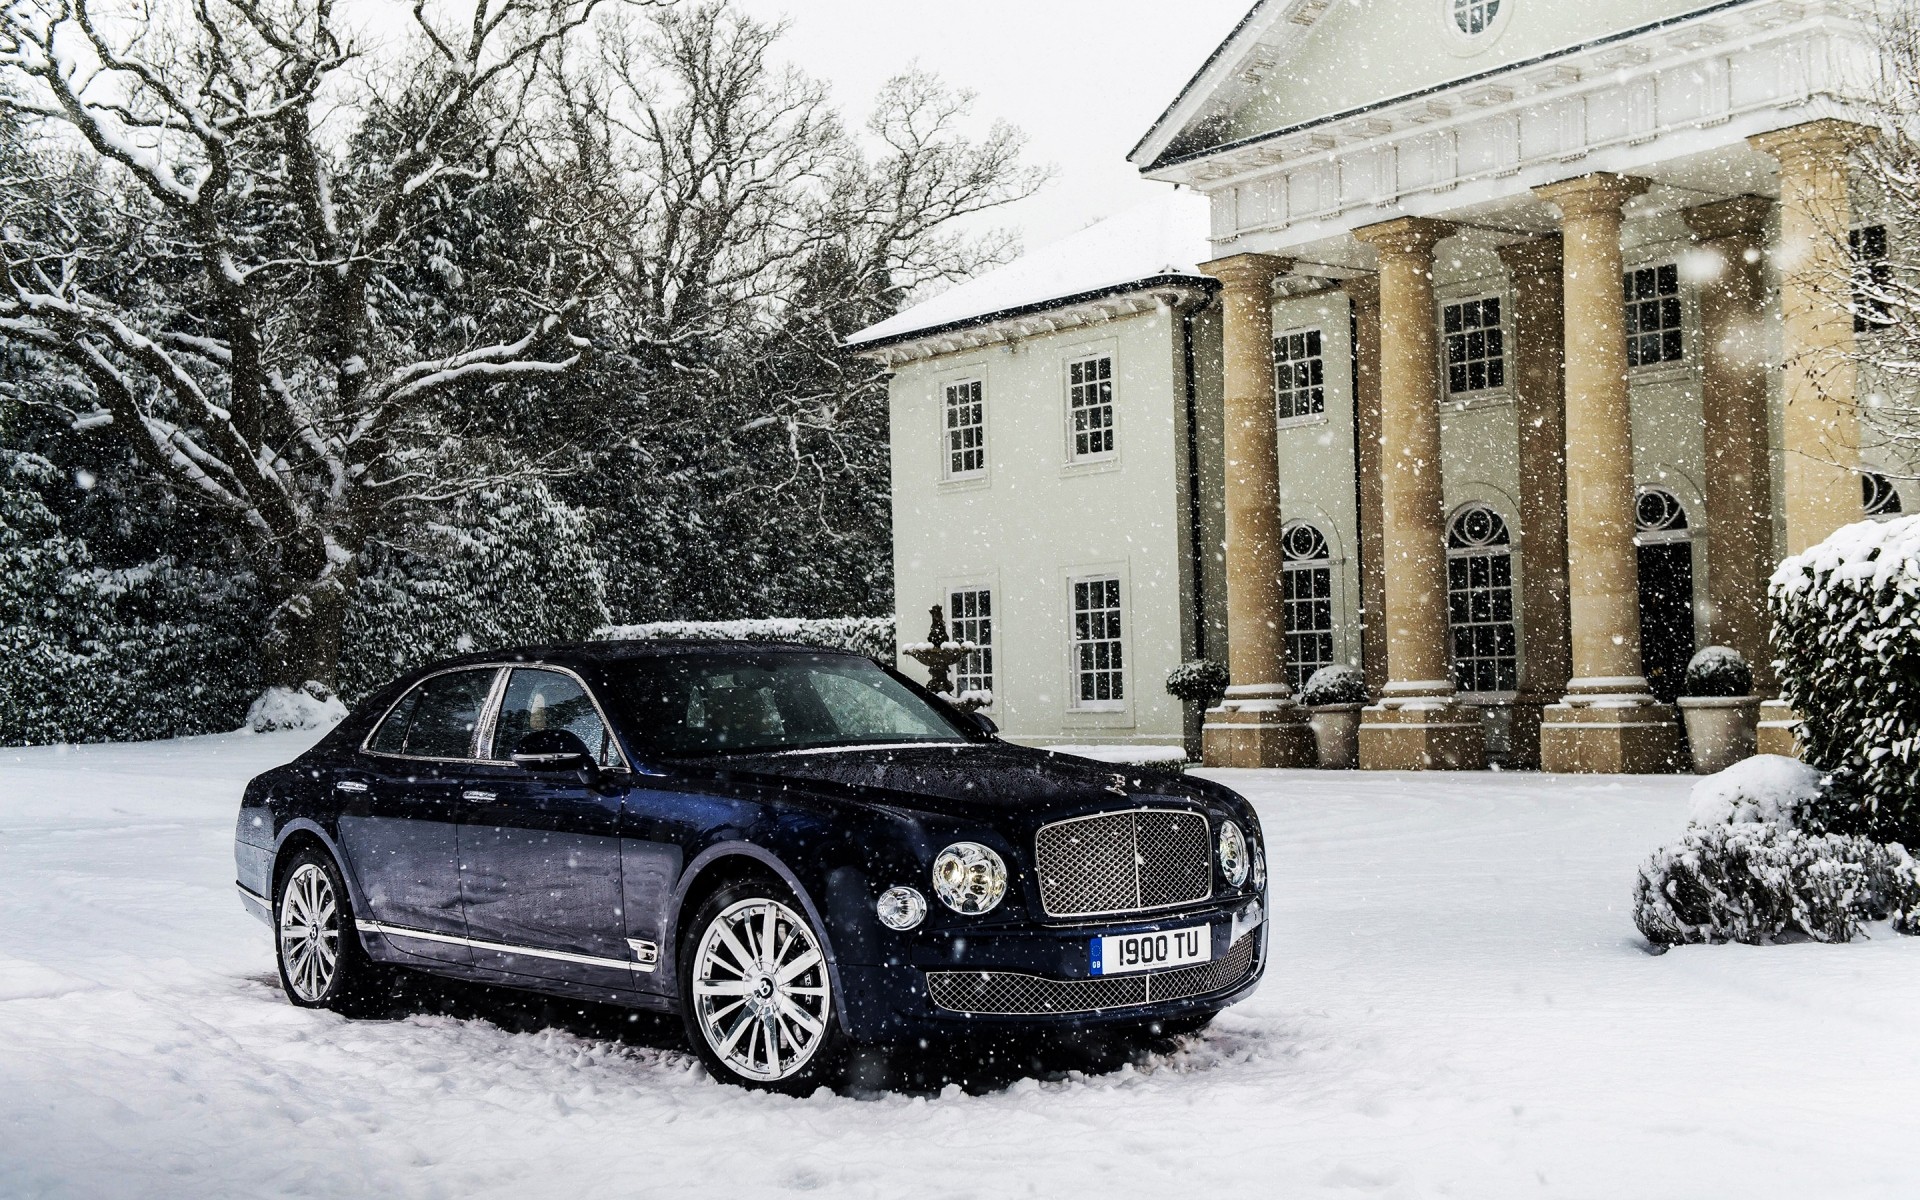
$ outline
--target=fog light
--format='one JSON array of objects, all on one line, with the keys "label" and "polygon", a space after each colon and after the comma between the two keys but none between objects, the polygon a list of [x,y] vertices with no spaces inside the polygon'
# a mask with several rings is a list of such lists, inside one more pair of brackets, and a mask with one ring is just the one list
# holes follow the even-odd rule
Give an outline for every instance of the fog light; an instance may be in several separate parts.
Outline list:
[{"label": "fog light", "polygon": [[932,879],[935,892],[950,909],[963,914],[977,915],[993,910],[1004,896],[1007,880],[1006,866],[1000,856],[989,847],[971,842],[960,842],[949,846],[938,855],[933,865]]},{"label": "fog light", "polygon": [[1218,839],[1218,850],[1221,869],[1228,883],[1235,888],[1243,886],[1247,881],[1250,869],[1249,855],[1244,837],[1237,824],[1231,821],[1222,822]]},{"label": "fog light", "polygon": [[927,910],[927,904],[922,894],[912,887],[900,886],[886,890],[878,899],[876,905],[877,914],[881,923],[894,930],[903,931],[914,928],[924,920]]}]

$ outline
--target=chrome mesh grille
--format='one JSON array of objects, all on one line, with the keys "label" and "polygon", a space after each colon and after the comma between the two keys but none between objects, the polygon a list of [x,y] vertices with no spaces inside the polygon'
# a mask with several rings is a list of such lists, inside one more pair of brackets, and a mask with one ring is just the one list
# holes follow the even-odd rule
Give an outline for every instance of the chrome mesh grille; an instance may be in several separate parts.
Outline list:
[{"label": "chrome mesh grille", "polygon": [[1230,989],[1244,980],[1253,967],[1258,930],[1243,935],[1224,956],[1209,962],[1164,971],[1106,978],[1057,980],[1016,972],[938,971],[927,973],[929,994],[937,1007],[950,1011],[988,1015],[1038,1015],[1086,1013],[1201,996]]},{"label": "chrome mesh grille", "polygon": [[1036,863],[1044,910],[1053,917],[1088,916],[1144,911],[1207,899],[1211,893],[1212,871],[1207,820],[1202,813],[1170,810],[1140,810],[1102,814],[1055,823],[1041,828],[1036,835]]}]

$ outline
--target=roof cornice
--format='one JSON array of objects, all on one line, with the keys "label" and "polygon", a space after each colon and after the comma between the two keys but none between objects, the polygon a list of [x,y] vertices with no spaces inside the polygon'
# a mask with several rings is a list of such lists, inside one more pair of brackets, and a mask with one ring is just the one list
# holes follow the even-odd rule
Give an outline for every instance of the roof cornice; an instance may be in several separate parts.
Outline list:
[{"label": "roof cornice", "polygon": [[1165,274],[1060,298],[1038,302],[860,344],[848,345],[852,352],[892,368],[914,360],[925,360],[1073,329],[1086,328],[1164,308],[1181,309],[1205,305],[1219,288],[1219,282],[1201,275]]}]

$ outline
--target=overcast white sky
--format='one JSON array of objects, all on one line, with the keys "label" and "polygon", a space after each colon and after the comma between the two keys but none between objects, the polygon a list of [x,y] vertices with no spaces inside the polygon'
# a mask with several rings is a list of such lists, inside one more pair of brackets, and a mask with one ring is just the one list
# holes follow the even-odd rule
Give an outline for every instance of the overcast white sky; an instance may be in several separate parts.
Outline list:
[{"label": "overcast white sky", "polygon": [[977,92],[976,115],[1005,118],[1029,134],[1029,160],[1057,168],[1042,194],[1002,211],[1001,223],[1016,230],[1030,250],[1149,197],[1161,186],[1143,181],[1124,159],[1129,150],[1254,0],[969,0],[961,4],[913,0],[736,0],[744,10],[764,19],[788,18],[786,54],[795,65],[832,85],[836,100],[851,124],[863,120],[871,97],[885,79],[916,60],[952,85]]}]

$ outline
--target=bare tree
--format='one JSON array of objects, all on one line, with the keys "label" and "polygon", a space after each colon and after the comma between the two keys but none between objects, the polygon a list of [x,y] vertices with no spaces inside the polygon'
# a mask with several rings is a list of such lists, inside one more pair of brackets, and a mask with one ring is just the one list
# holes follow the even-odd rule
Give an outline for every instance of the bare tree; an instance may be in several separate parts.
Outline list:
[{"label": "bare tree", "polygon": [[[455,395],[550,378],[572,370],[590,347],[578,331],[597,262],[563,237],[546,237],[508,201],[476,216],[511,155],[538,62],[563,47],[608,0],[413,0],[403,49],[372,62],[328,0],[0,0],[0,113],[36,136],[35,169],[0,178],[0,338],[33,350],[58,373],[36,402],[59,405],[75,427],[119,439],[143,468],[195,498],[203,515],[236,527],[273,599],[264,666],[270,683],[334,682],[342,615],[369,533],[394,510],[457,495],[497,478],[502,467],[445,453],[461,437]],[[439,250],[464,221],[517,219],[518,259],[481,289]],[[466,290],[449,306],[433,294]]]}]

